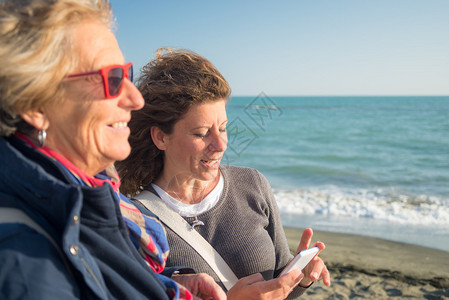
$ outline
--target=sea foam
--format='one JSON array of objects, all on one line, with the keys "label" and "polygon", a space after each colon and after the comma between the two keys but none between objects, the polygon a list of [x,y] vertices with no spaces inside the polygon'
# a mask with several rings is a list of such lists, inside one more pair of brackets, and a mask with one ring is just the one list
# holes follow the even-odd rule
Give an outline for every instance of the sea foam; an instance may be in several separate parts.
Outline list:
[{"label": "sea foam", "polygon": [[349,189],[345,190],[335,186],[327,186],[318,188],[287,190],[274,189],[273,191],[281,213],[309,215],[332,216],[338,216],[356,218],[367,218],[375,220],[404,224],[423,225],[449,225],[449,200],[436,196],[422,195],[414,196],[410,196],[398,193],[394,191],[358,189]]}]

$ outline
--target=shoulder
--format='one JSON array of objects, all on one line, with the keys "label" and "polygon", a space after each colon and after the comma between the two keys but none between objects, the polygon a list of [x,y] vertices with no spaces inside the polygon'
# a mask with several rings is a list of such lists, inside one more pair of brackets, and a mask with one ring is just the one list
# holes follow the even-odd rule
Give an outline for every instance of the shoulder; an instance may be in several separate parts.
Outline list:
[{"label": "shoulder", "polygon": [[138,209],[142,214],[148,217],[159,220],[159,217],[149,209],[147,207],[144,203],[145,202],[146,203],[151,202],[154,197],[156,197],[160,198],[153,188],[147,190],[145,190],[135,196],[127,199],[126,196],[121,195],[126,198],[126,202],[130,203],[130,205],[132,205]]},{"label": "shoulder", "polygon": [[[0,254],[1,252],[0,259],[4,260],[5,256],[15,259],[32,262],[33,261],[60,261],[60,254],[50,240],[46,237],[27,225],[19,223],[4,223],[0,225]],[[26,267],[27,263],[21,263],[20,267]],[[62,270],[65,271],[65,267],[61,261]],[[3,268],[5,264],[0,264]]]},{"label": "shoulder", "polygon": [[[68,273],[57,251],[48,239],[31,228],[26,225],[17,223],[4,223],[0,225],[0,298],[19,298],[23,299],[50,298],[70,299],[79,297],[79,295],[76,284]],[[8,295],[2,295],[4,291],[8,291]]]},{"label": "shoulder", "polygon": [[268,209],[273,206],[274,198],[269,182],[258,170],[246,167],[228,166],[224,166],[221,168],[225,184],[224,194],[228,203],[230,198],[238,202],[242,199],[248,199],[244,202],[252,203],[252,205],[258,205],[262,211],[263,210]]},{"label": "shoulder", "polygon": [[257,170],[253,168],[236,166],[224,165],[220,165],[220,169],[224,177],[226,182],[232,182],[232,184],[248,184],[253,185],[270,186],[266,178],[262,173]]},{"label": "shoulder", "polygon": [[227,165],[220,165],[220,170],[224,175],[224,176],[228,175],[237,176],[249,176],[264,177],[259,171],[253,168],[237,166]]}]

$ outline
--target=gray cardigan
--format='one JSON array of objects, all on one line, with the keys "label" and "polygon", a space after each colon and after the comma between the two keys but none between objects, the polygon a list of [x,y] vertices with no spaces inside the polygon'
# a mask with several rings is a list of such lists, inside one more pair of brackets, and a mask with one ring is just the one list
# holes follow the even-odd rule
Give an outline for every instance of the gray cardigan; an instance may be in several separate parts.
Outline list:
[{"label": "gray cardigan", "polygon": [[[223,258],[239,279],[255,273],[261,273],[266,280],[276,277],[286,265],[290,262],[293,257],[289,250],[276,203],[269,184],[265,177],[255,169],[222,165],[220,169],[224,178],[224,189],[218,203],[210,210],[198,216],[198,219],[204,222],[205,226],[196,226],[195,228],[216,250]],[[170,252],[167,262],[167,266],[185,266],[192,267],[196,272],[209,274],[226,290],[216,274],[203,259],[188,244],[169,228],[166,227],[167,235],[170,247]],[[298,286],[290,295],[289,298],[296,298],[306,290]],[[185,217],[186,222],[192,224],[195,218],[191,217]],[[150,188],[153,193],[156,192]]]}]

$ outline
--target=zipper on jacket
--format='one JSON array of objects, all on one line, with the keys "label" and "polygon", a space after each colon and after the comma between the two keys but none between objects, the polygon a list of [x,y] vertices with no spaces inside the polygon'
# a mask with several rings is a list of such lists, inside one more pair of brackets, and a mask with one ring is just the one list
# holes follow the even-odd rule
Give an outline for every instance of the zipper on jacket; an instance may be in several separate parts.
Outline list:
[{"label": "zipper on jacket", "polygon": [[93,272],[87,263],[84,258],[80,258],[85,267],[90,274],[94,279],[97,284],[100,288],[103,293],[105,293],[105,292],[101,284],[98,279]]}]

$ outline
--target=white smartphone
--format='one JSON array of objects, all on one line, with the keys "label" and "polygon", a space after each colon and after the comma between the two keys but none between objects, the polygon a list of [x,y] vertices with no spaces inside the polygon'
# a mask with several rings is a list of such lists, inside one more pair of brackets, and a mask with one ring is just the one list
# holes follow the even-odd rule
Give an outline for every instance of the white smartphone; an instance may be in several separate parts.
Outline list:
[{"label": "white smartphone", "polygon": [[280,274],[279,277],[285,274],[286,274],[294,269],[298,269],[301,270],[316,256],[319,251],[319,247],[314,247],[307,249],[303,250],[297,254],[294,258],[284,269]]}]

